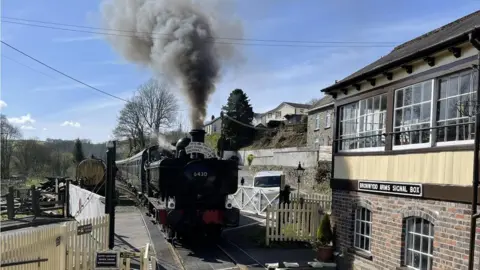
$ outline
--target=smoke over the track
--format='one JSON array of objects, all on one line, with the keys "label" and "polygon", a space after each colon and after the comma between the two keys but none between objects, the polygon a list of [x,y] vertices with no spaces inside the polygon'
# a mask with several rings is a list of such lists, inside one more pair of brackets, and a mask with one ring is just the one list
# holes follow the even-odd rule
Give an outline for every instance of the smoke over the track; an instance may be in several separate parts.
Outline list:
[{"label": "smoke over the track", "polygon": [[106,35],[107,39],[114,49],[129,61],[151,68],[158,74],[164,74],[166,78],[170,78],[181,83],[182,93],[187,97],[191,112],[190,116],[192,128],[201,128],[206,115],[207,104],[209,97],[215,90],[215,84],[219,77],[221,64],[228,60],[235,60],[236,52],[232,44],[233,40],[219,40],[215,37],[241,38],[243,33],[241,23],[230,18],[224,19],[227,14],[221,12],[222,8],[226,8],[230,1],[222,1],[212,5],[203,0],[196,4],[191,0],[111,0],[103,3],[102,16],[104,27],[123,31],[117,35]]}]

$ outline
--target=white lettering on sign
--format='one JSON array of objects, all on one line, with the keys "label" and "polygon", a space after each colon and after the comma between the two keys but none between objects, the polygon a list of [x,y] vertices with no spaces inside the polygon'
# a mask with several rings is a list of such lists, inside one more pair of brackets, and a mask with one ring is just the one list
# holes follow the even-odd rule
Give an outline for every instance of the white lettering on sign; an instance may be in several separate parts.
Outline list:
[{"label": "white lettering on sign", "polygon": [[386,182],[364,181],[358,181],[358,191],[364,191],[380,193],[391,194],[412,196],[416,196],[421,197],[423,193],[422,190],[422,184],[410,183]]},{"label": "white lettering on sign", "polygon": [[199,142],[190,142],[188,146],[185,149],[186,153],[189,154],[196,153],[203,154],[205,158],[212,158],[216,156],[214,150],[209,147],[203,143]]}]

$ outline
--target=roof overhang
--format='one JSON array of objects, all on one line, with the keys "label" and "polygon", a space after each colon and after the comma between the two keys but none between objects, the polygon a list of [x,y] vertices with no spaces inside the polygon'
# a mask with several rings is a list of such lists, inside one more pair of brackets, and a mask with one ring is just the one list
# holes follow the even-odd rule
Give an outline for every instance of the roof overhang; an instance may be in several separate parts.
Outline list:
[{"label": "roof overhang", "polygon": [[307,110],[307,113],[313,112],[319,110],[333,106],[334,106],[334,102],[330,102],[332,103],[325,104],[311,109]]},{"label": "roof overhang", "polygon": [[469,42],[469,35],[472,34],[475,36],[478,36],[480,26],[476,26],[471,29],[462,33],[452,37],[443,41],[432,45],[416,52],[410,54],[398,59],[396,59],[374,68],[357,76],[344,81],[339,82],[321,90],[323,92],[328,94],[335,90],[343,89],[344,88],[373,77],[383,73],[381,72],[391,69],[396,68],[402,65],[418,59],[426,55],[432,54],[463,42]]}]

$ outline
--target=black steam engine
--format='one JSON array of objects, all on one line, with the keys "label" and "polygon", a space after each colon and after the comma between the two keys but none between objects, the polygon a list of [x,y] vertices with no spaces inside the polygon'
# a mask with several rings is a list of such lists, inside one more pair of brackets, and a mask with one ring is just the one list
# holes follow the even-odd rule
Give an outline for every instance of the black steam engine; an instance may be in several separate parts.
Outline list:
[{"label": "black steam engine", "polygon": [[[176,149],[172,155],[162,155],[159,159],[146,157],[143,162],[136,162],[145,173],[135,171],[140,178],[143,174],[146,184],[142,194],[147,199],[150,211],[166,232],[170,240],[175,236],[186,237],[191,231],[197,234],[201,232],[216,238],[220,235],[223,228],[238,226],[239,218],[239,209],[232,207],[232,196],[238,189],[238,163],[233,160],[222,160],[217,158],[212,150],[204,144],[205,130],[191,130],[191,138],[182,138],[176,144]],[[122,168],[118,166],[129,162],[121,161],[116,164],[122,172]]]}]

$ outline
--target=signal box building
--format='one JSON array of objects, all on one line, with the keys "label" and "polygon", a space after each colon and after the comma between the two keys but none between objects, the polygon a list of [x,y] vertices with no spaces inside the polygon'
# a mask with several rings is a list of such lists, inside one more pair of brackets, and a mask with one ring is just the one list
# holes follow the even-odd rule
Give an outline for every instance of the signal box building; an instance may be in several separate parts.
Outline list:
[{"label": "signal box building", "polygon": [[[475,123],[476,95],[478,88],[480,36],[480,10],[458,20],[398,46],[385,56],[322,91],[335,99],[335,114],[331,188],[332,192],[332,221],[336,228],[336,246],[341,249],[350,265],[349,269],[467,269],[468,262],[472,207],[473,156]],[[476,229],[475,269],[480,269],[480,220]]]}]

